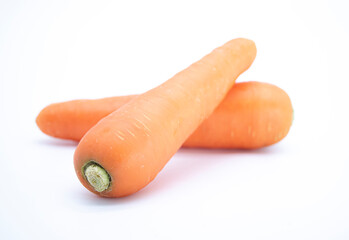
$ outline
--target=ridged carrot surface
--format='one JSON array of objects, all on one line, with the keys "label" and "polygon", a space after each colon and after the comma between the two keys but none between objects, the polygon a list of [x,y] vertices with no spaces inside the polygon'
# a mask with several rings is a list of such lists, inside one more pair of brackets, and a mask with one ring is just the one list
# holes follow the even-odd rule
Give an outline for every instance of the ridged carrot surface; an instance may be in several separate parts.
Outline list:
[{"label": "ridged carrot surface", "polygon": [[234,84],[236,78],[252,64],[256,54],[256,47],[252,41],[245,39],[235,39],[214,50],[197,62],[177,74],[161,85],[147,92],[136,97],[100,121],[85,134],[77,147],[74,157],[74,163],[77,176],[85,187],[96,194],[107,197],[122,197],[136,192],[152,181],[169,160],[176,152],[184,142],[207,117],[212,113]]},{"label": "ridged carrot surface", "polygon": [[[183,147],[226,148],[237,148],[250,149],[263,147],[276,143],[286,136],[292,123],[292,104],[286,92],[274,85],[265,83],[251,81],[251,82],[236,83],[216,109],[197,129],[184,143]],[[95,125],[100,120],[132,99],[137,95],[114,97],[92,100],[76,100],[52,104],[43,109],[37,117],[37,124],[42,131],[47,134],[54,137],[79,141],[87,131]]]}]

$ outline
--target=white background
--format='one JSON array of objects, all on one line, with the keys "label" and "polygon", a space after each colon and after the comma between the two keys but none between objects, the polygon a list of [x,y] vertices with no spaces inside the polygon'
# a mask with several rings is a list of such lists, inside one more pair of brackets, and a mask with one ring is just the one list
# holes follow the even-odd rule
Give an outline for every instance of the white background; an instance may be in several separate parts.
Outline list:
[{"label": "white background", "polygon": [[[0,195],[0,239],[349,239],[349,110],[348,77],[349,61],[349,6],[347,1],[163,1],[2,1],[0,3]],[[140,93],[158,85],[220,45],[235,37],[245,37],[254,40],[257,46],[257,57],[251,68],[237,81],[255,80],[272,83],[284,89],[291,98],[295,112],[295,119],[289,135],[280,143],[268,148],[252,151],[228,150],[180,150],[151,184],[132,196],[120,199],[105,199],[95,196],[82,187],[75,174],[72,161],[76,143],[51,138],[41,133],[36,126],[35,117],[42,108],[53,102],[84,98],[93,98]]]}]

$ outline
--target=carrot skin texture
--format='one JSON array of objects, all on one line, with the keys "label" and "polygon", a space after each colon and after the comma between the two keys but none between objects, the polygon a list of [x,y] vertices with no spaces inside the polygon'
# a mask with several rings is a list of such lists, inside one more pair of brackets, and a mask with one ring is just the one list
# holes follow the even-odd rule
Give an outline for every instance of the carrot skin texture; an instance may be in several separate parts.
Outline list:
[{"label": "carrot skin texture", "polygon": [[[253,149],[268,146],[278,142],[286,136],[292,124],[292,106],[290,98],[285,91],[272,84],[250,81],[235,84],[212,114],[206,119],[184,143],[182,147],[211,148],[226,148]],[[95,125],[100,120],[132,99],[137,95],[126,96],[114,97],[92,100],[76,100],[65,102],[52,104],[43,109],[37,117],[37,124],[42,131],[47,134],[54,137],[79,141],[87,131]]]},{"label": "carrot skin texture", "polygon": [[[100,121],[85,134],[78,145],[74,155],[74,165],[78,178],[86,188],[95,193],[105,197],[123,197],[136,192],[151,182],[169,160],[176,152],[193,131],[211,114],[233,85],[237,77],[251,65],[256,55],[256,47],[252,41],[245,39],[234,39],[215,50],[159,86],[133,99]],[[95,161],[109,173],[111,180],[110,188],[102,192],[97,192],[86,180],[83,174],[84,166],[91,161]]]},{"label": "carrot skin texture", "polygon": [[[221,148],[255,149],[271,145],[280,141],[287,135],[292,124],[293,118],[293,108],[289,97],[286,92],[274,85],[265,83],[255,82],[245,82],[236,84],[221,103],[215,110],[213,114],[200,125],[197,129],[186,141],[184,145],[186,147]],[[232,114],[226,118],[227,112]]]}]

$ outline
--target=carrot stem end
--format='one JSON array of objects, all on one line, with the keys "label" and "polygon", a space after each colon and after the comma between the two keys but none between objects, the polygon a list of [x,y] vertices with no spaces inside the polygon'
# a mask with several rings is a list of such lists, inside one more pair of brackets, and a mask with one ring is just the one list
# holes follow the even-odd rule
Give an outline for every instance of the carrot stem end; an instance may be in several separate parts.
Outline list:
[{"label": "carrot stem end", "polygon": [[86,179],[90,185],[94,188],[94,190],[98,192],[102,192],[109,188],[111,181],[110,175],[108,173],[103,167],[96,163],[92,162],[88,164],[84,170],[84,174]]}]

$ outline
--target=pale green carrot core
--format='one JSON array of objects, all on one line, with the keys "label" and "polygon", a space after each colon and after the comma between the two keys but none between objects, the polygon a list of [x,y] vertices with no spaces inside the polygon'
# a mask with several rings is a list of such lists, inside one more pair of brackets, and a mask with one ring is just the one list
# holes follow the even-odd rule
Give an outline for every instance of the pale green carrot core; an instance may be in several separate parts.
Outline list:
[{"label": "pale green carrot core", "polygon": [[105,190],[109,187],[110,183],[110,176],[104,168],[98,164],[91,162],[93,163],[88,164],[84,171],[84,174],[86,178],[89,183],[97,192],[101,192]]}]

